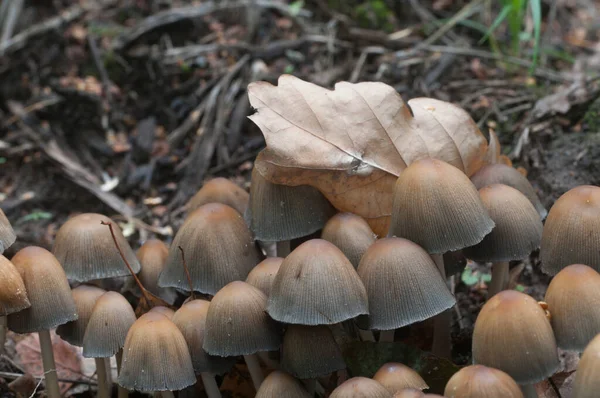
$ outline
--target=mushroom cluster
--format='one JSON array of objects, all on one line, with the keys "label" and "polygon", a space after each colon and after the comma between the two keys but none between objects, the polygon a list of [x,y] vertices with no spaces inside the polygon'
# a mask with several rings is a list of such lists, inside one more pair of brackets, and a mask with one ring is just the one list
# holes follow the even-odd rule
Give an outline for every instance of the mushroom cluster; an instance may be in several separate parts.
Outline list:
[{"label": "mushroom cluster", "polygon": [[[493,264],[487,300],[477,318],[473,334],[472,363],[455,374],[440,393],[455,398],[526,398],[538,396],[533,385],[552,376],[559,368],[558,349],[584,352],[575,381],[575,397],[597,397],[600,386],[600,187],[581,185],[564,194],[547,213],[526,178],[510,166],[496,164],[484,166],[471,178],[452,165],[436,159],[420,159],[409,165],[396,181],[388,236],[376,236],[365,219],[348,212],[337,213],[318,189],[306,186],[275,185],[253,170],[250,193],[222,177],[207,182],[186,206],[187,216],[170,245],[155,239],[148,240],[135,253],[117,225],[108,216],[84,213],[70,218],[57,232],[52,252],[39,247],[25,247],[10,260],[0,255],[0,317],[3,342],[5,327],[17,333],[38,332],[43,356],[46,394],[51,398],[60,397],[49,332],[53,328],[68,343],[82,347],[84,356],[96,359],[99,397],[126,397],[130,391],[159,392],[165,397],[198,383],[209,398],[221,398],[220,381],[238,363],[244,362],[258,398],[318,397],[349,398],[433,397],[426,382],[415,370],[401,363],[385,363],[368,378],[347,373],[342,343],[357,340],[395,344],[398,329],[430,319],[434,329],[431,351],[437,356],[451,358],[451,308],[457,304],[446,278],[456,273],[449,256],[459,252],[471,261]],[[509,286],[509,262],[522,261],[541,246],[542,270],[554,276],[542,304]],[[0,253],[15,241],[15,235],[5,215],[0,210]],[[99,279],[131,277],[120,291],[100,288]],[[112,386],[110,360],[115,355],[118,371],[116,386]]]}]

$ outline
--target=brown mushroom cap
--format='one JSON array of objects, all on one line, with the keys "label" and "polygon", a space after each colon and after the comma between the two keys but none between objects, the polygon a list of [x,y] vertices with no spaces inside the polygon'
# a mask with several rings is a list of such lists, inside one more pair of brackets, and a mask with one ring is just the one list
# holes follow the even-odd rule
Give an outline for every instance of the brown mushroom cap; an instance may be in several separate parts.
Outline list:
[{"label": "brown mushroom cap", "polygon": [[356,269],[362,256],[366,251],[376,240],[376,236],[371,229],[368,223],[361,217],[352,213],[338,213],[329,220],[325,225],[321,234],[321,238],[332,243],[340,249],[350,261]]},{"label": "brown mushroom cap", "polygon": [[591,341],[584,351],[578,366],[575,378],[573,398],[597,398],[600,390],[600,334]]},{"label": "brown mushroom cap", "polygon": [[118,378],[118,384],[129,390],[148,391],[169,391],[180,390],[195,383],[196,378],[185,339],[174,323],[165,316],[156,312],[149,312],[140,317],[131,327],[127,335],[123,351],[122,365]]},{"label": "brown mushroom cap", "polygon": [[396,392],[393,396],[393,398],[423,398],[425,395],[421,390],[413,388],[406,388]]},{"label": "brown mushroom cap", "polygon": [[283,258],[277,257],[268,257],[252,269],[252,270],[248,275],[246,282],[256,287],[268,296],[269,296],[271,291],[273,282],[277,274],[283,260]]},{"label": "brown mushroom cap", "polygon": [[255,398],[276,398],[280,397],[291,398],[310,398],[311,396],[299,381],[283,371],[272,371],[265,379],[258,390]]},{"label": "brown mushroom cap", "polygon": [[296,186],[290,186],[274,184],[265,179],[254,167],[252,173],[249,206],[245,217],[256,239],[264,241],[284,241],[309,235],[322,228],[330,217],[335,213],[335,209],[317,189],[308,185]]},{"label": "brown mushroom cap", "polygon": [[0,282],[1,286],[0,291],[0,316],[4,316],[14,312],[17,312],[29,307],[31,304],[28,298],[23,280],[19,272],[10,260],[0,254]]},{"label": "brown mushroom cap", "polygon": [[156,312],[165,315],[167,318],[172,319],[175,313],[176,312],[172,309],[164,306],[156,306],[152,308],[151,308],[149,312]]},{"label": "brown mushroom cap", "polygon": [[210,302],[203,300],[192,300],[183,304],[175,313],[172,320],[182,333],[187,343],[190,353],[195,372],[197,373],[206,372],[214,374],[221,374],[229,371],[236,361],[236,357],[226,357],[212,356],[205,352],[202,346],[204,341],[206,330],[206,320],[208,313]]},{"label": "brown mushroom cap", "polygon": [[321,239],[312,239],[300,245],[285,258],[275,278],[269,298],[267,309],[272,318],[283,323],[313,325],[338,323],[362,314],[368,314],[367,292],[356,271],[350,262],[339,249],[329,242]]},{"label": "brown mushroom cap", "polygon": [[1,254],[16,241],[16,235],[11,225],[4,212],[0,208],[0,254]]},{"label": "brown mushroom cap", "polygon": [[278,349],[281,343],[281,337],[279,327],[265,312],[267,299],[262,291],[247,283],[239,281],[234,281],[225,286],[214,296],[209,308],[206,320],[206,327],[203,348],[208,354],[222,356],[247,355],[262,351],[266,351]]},{"label": "brown mushroom cap", "polygon": [[454,166],[439,160],[429,158],[416,161],[407,167],[400,175],[395,185],[390,230],[388,235],[409,239],[424,248],[428,253],[439,254],[472,246],[480,242],[492,229],[494,225],[480,199],[476,189],[467,176]]},{"label": "brown mushroom cap", "polygon": [[558,345],[562,349],[582,352],[588,344],[600,331],[600,274],[590,267],[580,264],[574,264],[563,269],[553,278],[547,290],[545,299],[551,314],[551,322]]},{"label": "brown mushroom cap", "polygon": [[331,331],[327,326],[288,325],[287,329],[284,335],[282,347],[282,368],[295,377],[302,379],[307,379],[321,377],[346,367],[341,351],[337,344]]},{"label": "brown mushroom cap", "polygon": [[240,214],[232,208],[226,205],[215,203],[211,203],[200,207],[190,214],[176,235],[170,249],[166,266],[159,279],[159,287],[174,287],[185,290],[190,290],[182,260],[180,247],[184,250],[186,262],[188,266],[194,289],[203,293],[213,294],[230,282],[237,280],[245,280],[248,274],[259,261],[259,255],[254,245],[252,237]]},{"label": "brown mushroom cap", "polygon": [[445,387],[444,396],[450,398],[523,398],[523,393],[515,381],[506,373],[497,369],[491,368],[481,365],[472,365],[463,368],[452,376]]},{"label": "brown mushroom cap", "polygon": [[494,184],[503,184],[516,189],[526,196],[533,205],[540,216],[541,219],[544,219],[548,213],[538,197],[533,187],[524,175],[514,168],[506,164],[498,163],[496,164],[486,165],[471,177],[471,180],[478,190],[486,186]]},{"label": "brown mushroom cap", "polygon": [[467,257],[479,262],[505,262],[513,260],[521,260],[528,257],[530,253],[540,246],[543,226],[539,215],[529,200],[517,190],[506,185],[494,184],[485,187],[479,190],[480,197],[495,225],[494,229],[477,244],[462,251]]},{"label": "brown mushroom cap", "polygon": [[477,318],[473,334],[473,362],[502,370],[512,377],[518,384],[534,384],[554,374],[560,365],[558,358],[556,342],[552,329],[545,312],[537,302],[529,296],[520,292],[507,290],[499,293],[492,297],[483,307]]},{"label": "brown mushroom cap", "polygon": [[202,187],[189,201],[186,206],[187,211],[191,212],[204,205],[210,203],[219,203],[227,205],[231,207],[243,215],[248,207],[249,195],[246,191],[228,179],[219,177],[206,181]]},{"label": "brown mushroom cap", "polygon": [[[172,304],[176,298],[176,293],[174,289],[170,288],[162,288],[158,285],[159,277],[165,266],[169,251],[168,246],[162,241],[155,239],[148,239],[138,250],[136,255],[141,265],[141,269],[138,276],[143,286],[153,294]],[[134,285],[133,291],[136,296],[141,296],[138,285]]]},{"label": "brown mushroom cap", "polygon": [[62,324],[78,319],[77,310],[64,270],[52,253],[40,247],[29,246],[16,253],[12,261],[23,280],[31,306],[21,311],[8,315],[8,328],[17,333],[29,333],[52,329]]},{"label": "brown mushroom cap", "polygon": [[392,398],[392,394],[378,382],[368,378],[362,377],[355,377],[346,381],[340,385],[331,393],[330,398]]},{"label": "brown mushroom cap", "polygon": [[358,268],[358,273],[364,284],[368,295],[369,311],[369,324],[371,329],[382,330],[391,330],[430,318],[453,306],[457,302],[449,290],[436,265],[426,251],[416,244],[408,240],[400,238],[385,238],[377,241],[365,253]]},{"label": "brown mushroom cap", "polygon": [[52,251],[64,269],[67,276],[70,280],[81,282],[130,275],[129,271],[116,248],[108,226],[101,224],[101,222],[112,223],[114,232],[118,243],[134,272],[140,272],[140,265],[133,251],[121,231],[111,219],[101,214],[89,213],[84,213],[71,218],[61,226],[57,233]]},{"label": "brown mushroom cap", "polygon": [[600,188],[595,186],[580,186],[570,190],[559,198],[552,207],[546,220],[543,231],[541,246],[541,252],[542,270],[549,274],[554,275],[569,264],[585,264],[600,272]]},{"label": "brown mushroom cap", "polygon": [[58,326],[56,332],[62,339],[75,346],[83,346],[84,334],[94,307],[97,301],[106,291],[95,286],[85,285],[81,285],[71,290],[72,294],[77,310],[78,317],[77,319]]},{"label": "brown mushroom cap", "polygon": [[136,320],[135,314],[133,309],[127,300],[120,294],[116,292],[107,292],[98,299],[94,307],[86,329],[83,341],[83,354],[85,357],[104,358],[110,357],[116,354],[124,345],[128,331]]},{"label": "brown mushroom cap", "polygon": [[373,377],[373,379],[385,387],[390,393],[394,394],[406,388],[414,388],[420,390],[427,389],[429,387],[420,375],[416,371],[409,367],[400,363],[386,363],[377,371]]}]

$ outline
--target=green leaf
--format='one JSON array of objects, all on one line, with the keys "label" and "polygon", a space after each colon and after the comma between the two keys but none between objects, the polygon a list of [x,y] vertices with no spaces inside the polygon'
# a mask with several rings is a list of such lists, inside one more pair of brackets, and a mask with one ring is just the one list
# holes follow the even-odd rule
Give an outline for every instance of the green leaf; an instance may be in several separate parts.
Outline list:
[{"label": "green leaf", "polygon": [[525,287],[523,285],[519,284],[517,284],[514,289],[515,290],[520,291],[518,292],[523,292],[525,291]]},{"label": "green leaf", "polygon": [[288,8],[289,11],[292,16],[298,16],[304,6],[304,2],[303,0],[299,0],[291,3]]},{"label": "green leaf", "polygon": [[479,282],[479,278],[478,278],[477,274],[473,273],[472,269],[468,267],[466,267],[463,271],[461,275],[461,280],[465,285],[469,286],[473,286]]},{"label": "green leaf", "polygon": [[39,211],[35,211],[31,213],[22,217],[21,218],[18,222],[24,222],[37,221],[51,219],[53,216],[53,214],[49,212]]},{"label": "green leaf", "polygon": [[506,4],[502,9],[500,13],[489,28],[484,36],[479,42],[479,44],[481,44],[487,40],[504,20],[506,19],[509,14],[513,9],[513,5],[511,4]]},{"label": "green leaf", "polygon": [[532,17],[534,25],[534,50],[533,54],[532,65],[529,72],[533,73],[537,65],[540,49],[540,45],[542,17],[541,6],[541,0],[530,0],[529,4],[531,9]]},{"label": "green leaf", "polygon": [[391,343],[377,342],[351,342],[342,346],[343,354],[348,370],[353,377],[360,376],[371,378],[382,365],[388,362],[397,362],[405,364],[417,371],[429,386],[428,392],[442,394],[448,380],[461,368],[447,360],[423,351],[415,347],[398,342]]}]

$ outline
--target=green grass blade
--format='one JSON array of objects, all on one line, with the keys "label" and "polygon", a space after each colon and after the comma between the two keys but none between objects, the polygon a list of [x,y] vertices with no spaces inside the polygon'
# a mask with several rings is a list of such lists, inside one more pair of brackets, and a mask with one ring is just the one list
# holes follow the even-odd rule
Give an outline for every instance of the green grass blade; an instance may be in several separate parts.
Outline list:
[{"label": "green grass blade", "polygon": [[489,28],[484,36],[479,42],[480,45],[487,40],[504,20],[506,19],[513,9],[513,4],[506,4],[502,9]]},{"label": "green grass blade", "polygon": [[532,65],[530,69],[530,74],[534,71],[537,65],[540,49],[541,28],[542,20],[541,4],[541,0],[529,0],[534,26],[534,50],[533,54]]}]

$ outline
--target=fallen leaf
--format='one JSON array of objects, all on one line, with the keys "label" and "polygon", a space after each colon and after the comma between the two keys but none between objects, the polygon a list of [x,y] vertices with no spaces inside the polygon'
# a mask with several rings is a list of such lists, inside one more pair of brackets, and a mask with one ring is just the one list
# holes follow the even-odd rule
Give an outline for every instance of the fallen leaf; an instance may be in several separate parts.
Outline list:
[{"label": "fallen leaf", "polygon": [[429,98],[410,99],[407,106],[393,87],[377,82],[352,83],[341,82],[331,91],[289,75],[282,75],[276,87],[266,82],[255,82],[248,85],[250,103],[258,111],[250,117],[263,133],[268,147],[258,156],[255,166],[264,177],[275,183],[293,186],[310,185],[319,189],[338,210],[353,212],[365,218],[378,235],[386,233],[391,211],[393,186],[398,176],[407,165],[419,159],[430,157],[441,159],[455,166],[470,176],[483,165],[488,143],[467,112],[453,104]]}]

